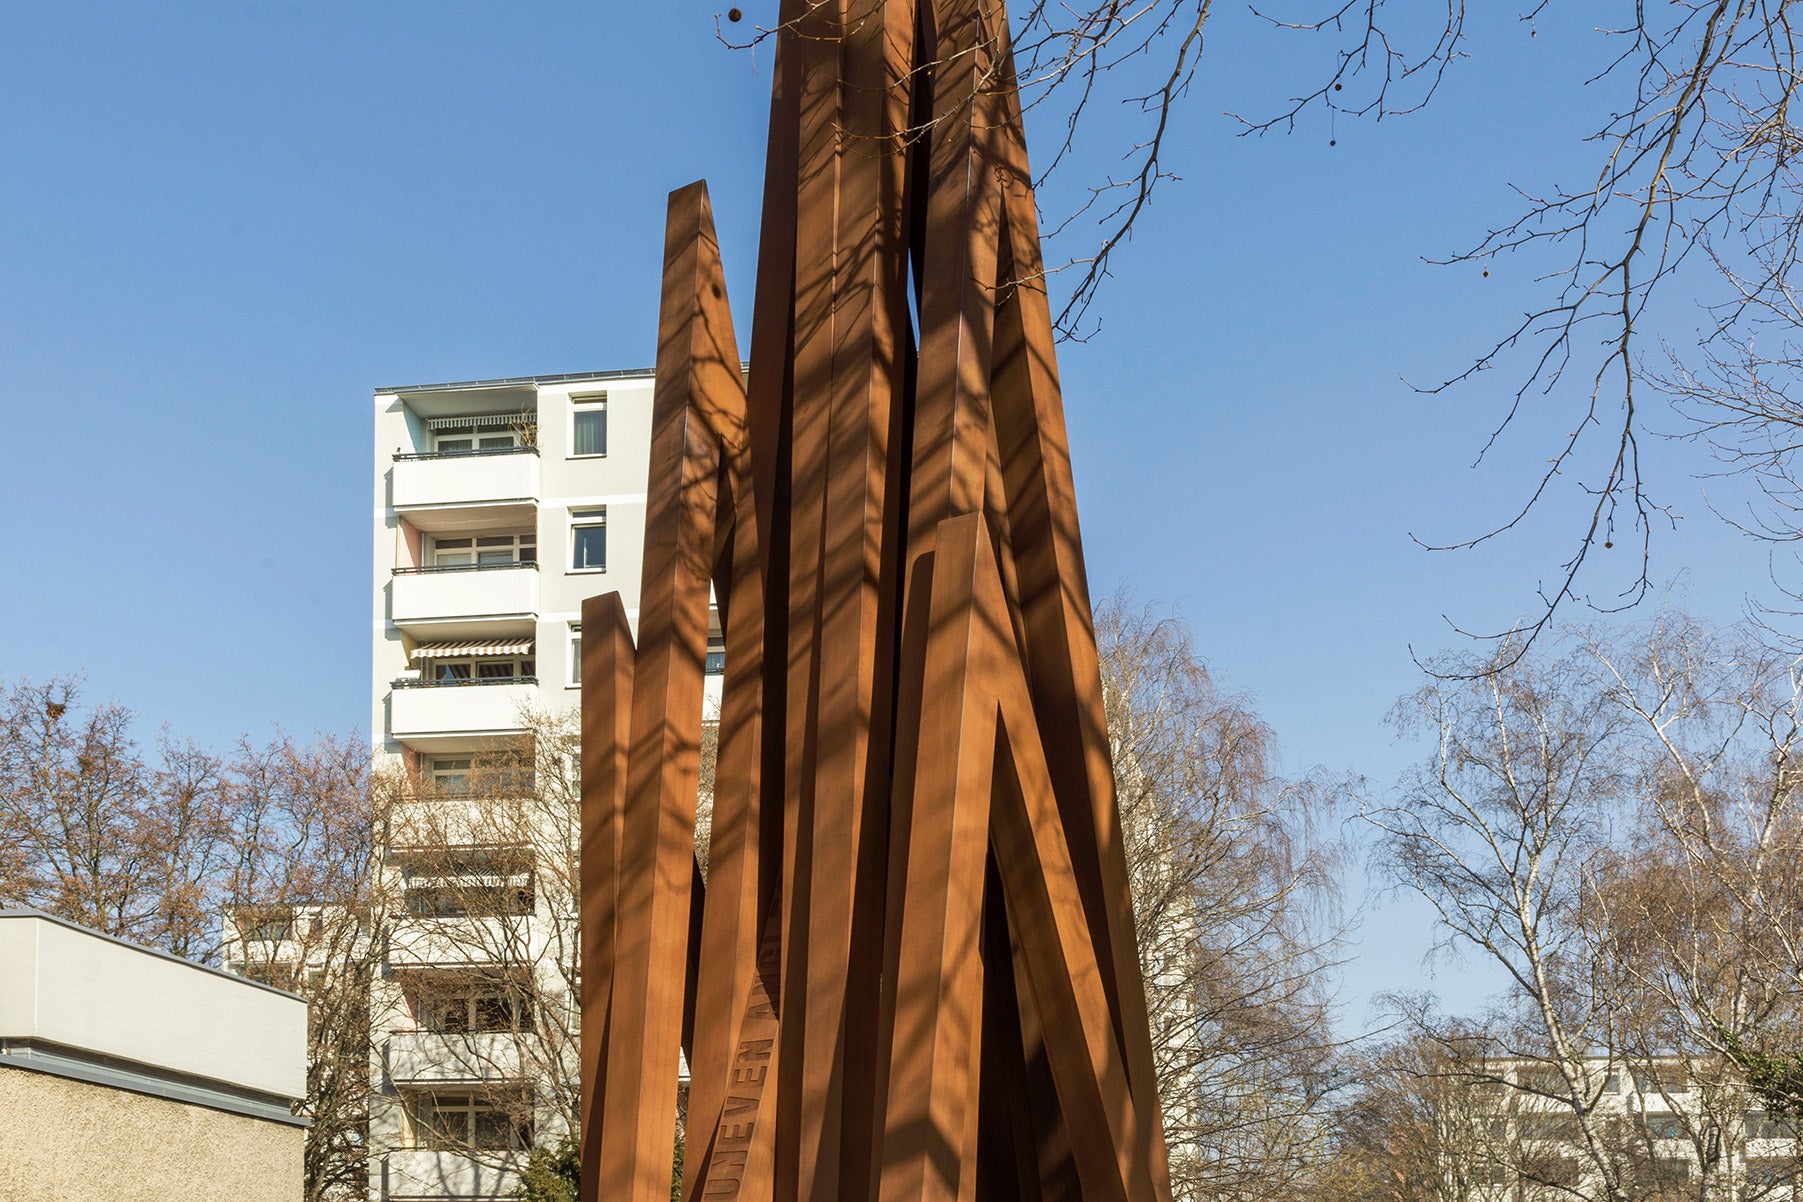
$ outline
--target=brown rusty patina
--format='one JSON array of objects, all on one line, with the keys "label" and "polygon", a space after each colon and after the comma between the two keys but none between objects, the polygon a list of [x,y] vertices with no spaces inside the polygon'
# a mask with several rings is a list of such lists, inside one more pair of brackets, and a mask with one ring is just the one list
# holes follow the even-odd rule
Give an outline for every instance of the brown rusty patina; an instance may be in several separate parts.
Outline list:
[{"label": "brown rusty patina", "polygon": [[[584,1202],[662,1202],[670,1191],[680,1052],[691,1066],[683,1197],[694,1201],[1168,1200],[1169,1186],[1032,191],[1003,5],[975,0],[785,0],[781,15],[749,375],[742,374],[706,189],[697,182],[672,194],[666,235],[643,581],[635,649],[617,593],[589,600],[583,610],[582,1154]],[[694,840],[710,586],[727,643],[708,875],[696,868]]]}]

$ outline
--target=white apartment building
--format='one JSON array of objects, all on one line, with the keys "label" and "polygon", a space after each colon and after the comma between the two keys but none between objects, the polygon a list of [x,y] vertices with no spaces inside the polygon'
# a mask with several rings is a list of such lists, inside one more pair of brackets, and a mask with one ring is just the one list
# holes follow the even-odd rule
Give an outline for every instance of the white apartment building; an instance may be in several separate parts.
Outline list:
[{"label": "white apartment building", "polygon": [[[618,590],[635,625],[640,582],[653,390],[650,370],[489,380],[380,389],[375,396],[372,718],[378,765],[406,780],[383,849],[395,894],[372,1004],[375,1092],[370,1134],[370,1197],[377,1202],[501,1197],[513,1190],[524,1149],[562,1134],[575,1077],[575,782],[563,751],[548,756],[542,725],[579,705],[580,605],[587,596]],[[708,655],[715,705],[723,656],[717,642]]]},{"label": "white apartment building", "polygon": [[[1767,1114],[1755,1093],[1721,1072],[1719,1063],[1700,1081],[1683,1060],[1671,1056],[1646,1063],[1594,1055],[1584,1060],[1582,1086],[1588,1125],[1629,1196],[1660,1202],[1705,1198],[1736,1202],[1791,1202],[1803,1173],[1798,1117]],[[1442,1194],[1477,1202],[1562,1202],[1606,1195],[1563,1075],[1550,1063],[1503,1059],[1490,1062],[1466,1087],[1441,1098]]]}]

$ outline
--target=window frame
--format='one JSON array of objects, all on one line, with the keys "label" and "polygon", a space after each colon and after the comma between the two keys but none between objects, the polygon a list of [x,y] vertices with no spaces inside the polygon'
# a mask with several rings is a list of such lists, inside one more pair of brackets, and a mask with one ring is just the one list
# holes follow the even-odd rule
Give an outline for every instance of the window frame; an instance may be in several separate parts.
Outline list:
[{"label": "window frame", "polygon": [[[570,395],[568,408],[569,418],[567,429],[568,438],[566,459],[605,459],[608,455],[608,392],[600,392]],[[600,440],[601,450],[597,452],[577,452],[577,429],[579,416],[596,415],[600,417]]]},{"label": "window frame", "polygon": [[473,686],[485,682],[492,684],[532,684],[537,682],[535,655],[532,651],[521,655],[505,656],[460,656],[431,658],[429,667],[421,669],[422,682],[435,687]]},{"label": "window frame", "polygon": [[[537,531],[531,530],[506,533],[475,533],[444,536],[430,535],[422,556],[430,569],[439,571],[466,570],[488,567],[537,566]],[[466,556],[467,562],[441,562],[442,556]],[[483,555],[491,557],[489,562],[483,563]],[[501,555],[509,556],[506,560],[498,559]]]},{"label": "window frame", "polygon": [[529,864],[522,872],[443,871],[413,875],[403,873],[402,910],[414,921],[457,921],[473,919],[529,919],[537,912],[538,897],[535,869]]},{"label": "window frame", "polygon": [[531,1034],[537,1031],[535,999],[527,991],[500,979],[459,976],[459,979],[428,983],[421,981],[410,986],[414,1022],[421,1033],[442,1036],[450,1035]]},{"label": "window frame", "polygon": [[[525,1153],[533,1146],[536,1123],[532,1112],[536,1107],[528,1103],[526,1119],[512,1123],[513,1139],[507,1146],[488,1146],[478,1139],[479,1115],[511,1116],[519,1103],[528,1101],[523,1092],[511,1100],[495,1096],[492,1090],[469,1086],[425,1087],[412,1086],[403,1090],[403,1104],[409,1145],[416,1150],[469,1153]],[[450,1115],[457,1116],[454,1122],[443,1121]],[[429,1108],[432,1119],[424,1117]]]},{"label": "window frame", "polygon": [[[569,535],[567,543],[569,557],[567,571],[572,574],[604,574],[607,570],[607,506],[599,506],[568,510]],[[579,566],[577,551],[580,531],[601,530],[601,564],[597,566]]]},{"label": "window frame", "polygon": [[566,640],[567,667],[566,672],[566,688],[581,688],[581,623],[570,623]]},{"label": "window frame", "polygon": [[463,796],[469,792],[470,780],[474,767],[474,756],[470,754],[454,755],[431,755],[426,757],[422,776],[434,794],[446,796]]}]

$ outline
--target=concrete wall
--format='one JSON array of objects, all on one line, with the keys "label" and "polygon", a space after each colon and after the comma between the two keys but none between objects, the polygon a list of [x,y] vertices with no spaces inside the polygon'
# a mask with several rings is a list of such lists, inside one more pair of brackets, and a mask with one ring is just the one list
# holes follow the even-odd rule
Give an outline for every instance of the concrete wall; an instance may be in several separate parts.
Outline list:
[{"label": "concrete wall", "polygon": [[0,1202],[252,1202],[298,1202],[301,1196],[304,1129],[0,1064]]}]

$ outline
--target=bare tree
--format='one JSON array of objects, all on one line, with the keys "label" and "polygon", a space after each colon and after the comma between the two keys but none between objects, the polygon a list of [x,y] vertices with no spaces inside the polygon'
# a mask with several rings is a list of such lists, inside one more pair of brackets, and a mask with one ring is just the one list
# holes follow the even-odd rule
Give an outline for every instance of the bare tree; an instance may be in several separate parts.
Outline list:
[{"label": "bare tree", "polygon": [[1663,1048],[1688,1050],[1704,1070],[1732,1069],[1733,1109],[1750,1084],[1777,1110],[1789,1109],[1786,1090],[1760,1078],[1758,1066],[1803,1049],[1803,801],[1798,795],[1800,737],[1803,733],[1803,685],[1797,665],[1743,630],[1715,631],[1680,614],[1663,615],[1632,643],[1596,646],[1593,653],[1608,671],[1612,697],[1637,723],[1640,815],[1623,847],[1597,865],[1591,912],[1640,1037]]},{"label": "bare tree", "polygon": [[115,701],[82,709],[77,680],[65,677],[38,682],[15,680],[0,695],[0,840],[11,849],[4,901],[45,910],[107,934],[192,951],[206,933],[194,927],[195,899],[186,884],[190,873],[204,881],[213,866],[209,854],[217,835],[215,766],[184,748],[166,773],[147,765],[130,731],[134,715]]},{"label": "bare tree", "polygon": [[307,1202],[337,1202],[366,1194],[364,1149],[369,1086],[367,1005],[374,898],[371,855],[377,799],[372,795],[363,740],[322,737],[306,744],[279,734],[261,746],[245,739],[223,756],[163,731],[147,756],[132,734],[136,715],[115,700],[84,706],[76,678],[15,680],[0,688],[0,904],[35,907],[100,931],[241,973],[301,994],[309,1003],[307,1095],[296,1108],[311,1121],[303,1163]]},{"label": "bare tree", "polygon": [[[1653,534],[1672,512],[1650,492],[1641,467],[1648,413],[1669,396],[1712,444],[1729,472],[1747,472],[1774,503],[1734,520],[1789,542],[1798,531],[1799,498],[1792,483],[1799,309],[1790,284],[1803,218],[1795,151],[1803,142],[1789,106],[1800,74],[1791,0],[1674,0],[1580,5],[1569,0],[1522,0],[1515,28],[1590,21],[1587,66],[1572,81],[1592,97],[1576,185],[1534,178],[1512,181],[1502,218],[1451,251],[1422,251],[1446,264],[1517,265],[1536,296],[1525,311],[1424,391],[1439,392],[1495,368],[1511,373],[1513,397],[1479,456],[1480,460],[1526,408],[1557,406],[1544,468],[1524,483],[1518,504],[1477,535],[1431,544],[1436,550],[1476,547],[1521,526],[1544,506],[1570,507],[1570,541],[1538,589],[1539,604],[1515,629],[1495,636],[1521,654],[1564,604],[1577,601],[1608,612],[1642,601],[1650,588]],[[1202,58],[1212,0],[1087,0],[1076,5],[1027,0],[1013,7],[1012,46],[1025,110],[1056,133],[1050,154],[1041,154],[1038,181],[1076,176],[1072,209],[1049,214],[1050,262],[1065,261],[1058,327],[1065,336],[1086,337],[1096,329],[1094,303],[1156,191],[1178,177],[1169,139],[1195,112],[1190,90],[1207,61]],[[1269,0],[1253,7],[1258,19],[1296,40],[1297,59],[1326,50],[1326,64],[1292,97],[1247,96],[1239,100],[1239,129],[1246,136],[1405,116],[1431,102],[1462,61],[1510,28],[1462,0],[1410,6],[1388,0]],[[1647,371],[1648,308],[1688,262],[1684,292],[1711,311],[1693,371],[1681,355],[1669,372]],[[737,39],[741,45],[763,42],[785,21],[808,23],[808,37],[838,21],[853,26],[872,12],[871,0],[791,0],[772,26]],[[1589,585],[1601,555],[1603,584]]]},{"label": "bare tree", "polygon": [[1335,1053],[1325,983],[1336,949],[1334,856],[1312,825],[1317,796],[1274,772],[1274,735],[1242,699],[1221,691],[1200,658],[1188,625],[1120,594],[1097,609],[1097,630],[1122,823],[1176,1194],[1183,1199],[1252,1199],[1282,1196],[1305,1174],[1327,1139],[1322,1100],[1335,1081],[1326,1066]]},{"label": "bare tree", "polygon": [[1623,1170],[1595,1108],[1597,1087],[1587,1064],[1590,1051],[1610,1030],[1609,1000],[1582,969],[1588,957],[1582,918],[1584,871],[1605,845],[1623,810],[1623,783],[1615,754],[1625,718],[1595,684],[1594,664],[1582,653],[1524,658],[1506,644],[1483,672],[1445,665],[1397,709],[1394,719],[1405,733],[1425,731],[1437,740],[1433,759],[1410,775],[1395,800],[1365,810],[1380,837],[1379,856],[1398,882],[1417,891],[1434,907],[1451,943],[1501,969],[1511,985],[1505,1011],[1489,1018],[1499,1055],[1541,1066],[1535,1091],[1563,1104],[1575,1122],[1584,1156],[1601,1180],[1599,1198],[1626,1198]]},{"label": "bare tree", "polygon": [[[1443,672],[1400,706],[1400,719],[1435,734],[1438,752],[1391,803],[1369,809],[1389,871],[1436,906],[1451,942],[1503,970],[1510,988],[1483,1024],[1493,1076],[1508,1098],[1508,1125],[1523,1151],[1576,1158],[1583,1170],[1564,1183],[1517,1160],[1516,1174],[1585,1198],[1757,1198],[1795,1176],[1798,1143],[1750,1068],[1803,1045],[1803,982],[1797,958],[1797,905],[1803,870],[1792,795],[1800,694],[1792,667],[1744,632],[1717,632],[1677,615],[1623,636],[1575,640],[1519,658],[1503,652],[1487,672]],[[1423,1038],[1443,1038],[1448,1026],[1423,1007],[1404,1013]]]},{"label": "bare tree", "polygon": [[1517,1185],[1522,1178],[1508,1131],[1498,1076],[1486,1051],[1488,1040],[1453,1025],[1434,1037],[1418,1035],[1373,1044],[1348,1057],[1345,1069],[1351,1083],[1336,1116],[1330,1154],[1319,1162],[1303,1193],[1316,1202],[1461,1202],[1486,1195],[1499,1184]]},{"label": "bare tree", "polygon": [[261,747],[242,739],[223,767],[231,858],[225,869],[218,905],[223,914],[228,968],[299,994],[309,1002],[307,1096],[300,1111],[311,1120],[302,1164],[305,1202],[345,1202],[366,1197],[371,1048],[369,1001],[378,950],[373,934],[382,927],[387,906],[374,856],[375,834],[393,799],[389,790],[371,777],[368,748],[363,739],[322,737],[303,745],[280,735]]}]

